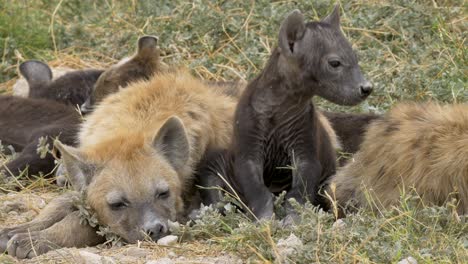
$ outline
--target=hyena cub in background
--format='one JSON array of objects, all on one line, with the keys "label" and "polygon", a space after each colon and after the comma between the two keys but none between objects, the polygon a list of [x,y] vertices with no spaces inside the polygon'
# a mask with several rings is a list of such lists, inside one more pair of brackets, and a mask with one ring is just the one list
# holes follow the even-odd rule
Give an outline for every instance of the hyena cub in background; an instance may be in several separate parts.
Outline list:
[{"label": "hyena cub in background", "polygon": [[41,138],[46,139],[45,144],[53,145],[53,139],[57,137],[68,144],[74,144],[76,135],[81,118],[76,107],[84,102],[102,70],[79,70],[70,72],[52,81],[52,72],[47,64],[32,60],[21,64],[19,68],[21,73],[29,85],[29,98],[14,96],[0,96],[0,139],[3,145],[11,145],[15,150],[21,152],[16,158],[0,166],[0,173],[6,176],[17,175],[27,168],[30,175],[35,175],[41,172],[48,175],[55,167],[54,158],[49,152],[42,157],[36,152]]},{"label": "hyena cub in background", "polygon": [[[106,91],[110,87],[124,87],[132,81],[148,79],[161,69],[150,65],[155,65],[154,61],[159,59],[159,53],[148,51],[157,49],[155,37],[149,36],[140,37],[138,42],[137,55],[123,63],[114,66],[102,74],[102,82],[94,83],[101,74],[102,70],[81,70],[70,72],[52,81],[51,69],[46,64],[36,61],[27,61],[20,65],[20,72],[28,82],[31,98],[25,98],[14,96],[0,96],[0,139],[4,145],[12,145],[16,151],[21,151],[18,157],[0,167],[0,172],[7,176],[16,175],[27,168],[30,175],[42,172],[46,174],[52,171],[55,166],[53,155],[48,154],[42,159],[37,152],[40,137],[47,137],[47,144],[52,147],[54,138],[59,137],[62,142],[69,145],[75,145],[79,125],[83,119],[75,106],[83,104],[92,91]],[[58,181],[63,185],[65,181],[64,177],[59,177]]]},{"label": "hyena cub in background", "polygon": [[[123,90],[104,99],[86,119],[81,128],[78,148],[57,143],[72,185],[78,191],[84,193],[88,204],[96,214],[99,222],[130,243],[147,238],[157,239],[168,233],[168,221],[181,220],[185,213],[193,188],[192,177],[194,169],[208,148],[226,148],[232,135],[232,122],[235,105],[234,100],[200,81],[183,72],[174,72],[156,76],[149,81],[135,83]],[[44,253],[55,247],[74,247],[92,246],[102,242],[104,238],[96,234],[96,230],[88,225],[81,225],[79,213],[70,198],[66,196],[51,202],[37,218],[29,223],[0,231],[0,250],[7,249],[9,254],[21,258],[30,257]]]},{"label": "hyena cub in background", "polygon": [[442,106],[436,103],[410,104],[402,104],[394,107],[383,117],[370,125],[360,149],[346,166],[339,170],[336,175],[331,178],[328,191],[337,201],[341,208],[350,209],[358,207],[388,208],[393,205],[398,205],[402,191],[411,192],[412,188],[421,196],[423,202],[427,204],[442,205],[452,198],[456,198],[458,214],[468,214],[468,104],[459,104]]},{"label": "hyena cub in background", "polygon": [[79,106],[84,103],[91,93],[93,87],[96,82],[104,70],[94,69],[78,70],[69,72],[60,77],[55,80],[52,80],[52,72],[49,66],[41,61],[31,60],[23,63],[18,67],[21,74],[26,80],[29,86],[28,98],[39,98],[52,100],[58,102],[75,106]]},{"label": "hyena cub in background", "polygon": [[[247,87],[243,93],[236,109],[233,140],[228,153],[218,153],[219,159],[215,158],[208,162],[207,168],[200,171],[200,184],[205,187],[213,186],[210,181],[220,182],[215,172],[224,172],[246,204],[258,218],[270,218],[273,213],[273,194],[286,190],[288,198],[295,198],[300,204],[308,200],[314,203],[318,203],[317,194],[319,188],[327,178],[335,173],[335,151],[331,144],[330,139],[310,99],[317,95],[341,105],[354,105],[359,103],[371,93],[372,87],[361,73],[356,56],[340,29],[339,9],[337,5],[332,13],[320,22],[305,22],[302,14],[297,10],[291,13],[281,24],[277,48],[273,52],[265,68]],[[212,203],[219,198],[217,190],[201,190],[206,203]]]},{"label": "hyena cub in background", "polygon": [[144,36],[138,39],[136,52],[132,57],[123,60],[117,64],[106,70],[98,80],[86,101],[81,106],[81,111],[84,113],[88,113],[92,111],[94,105],[95,105],[108,95],[116,92],[125,87],[132,82],[140,80],[148,80],[157,72],[163,71],[166,67],[160,63],[160,51],[157,45],[158,41],[158,38],[154,36]]}]

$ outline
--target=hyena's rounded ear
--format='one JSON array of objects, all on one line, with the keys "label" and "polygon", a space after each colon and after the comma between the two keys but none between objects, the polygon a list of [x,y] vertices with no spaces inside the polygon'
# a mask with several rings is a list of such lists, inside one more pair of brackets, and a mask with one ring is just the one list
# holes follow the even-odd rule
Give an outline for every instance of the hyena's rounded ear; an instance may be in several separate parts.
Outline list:
[{"label": "hyena's rounded ear", "polygon": [[333,27],[339,29],[340,27],[340,8],[339,4],[336,4],[332,12],[326,17],[321,21],[328,24],[329,24]]},{"label": "hyena's rounded ear", "polygon": [[68,179],[71,184],[76,191],[82,191],[86,189],[90,182],[95,169],[95,166],[87,162],[83,154],[77,149],[73,147],[62,144],[60,141],[56,140],[54,142],[54,147],[58,149],[61,155],[61,158],[66,171],[69,178]]},{"label": "hyena's rounded ear", "polygon": [[189,156],[189,144],[185,128],[181,120],[177,116],[172,116],[163,124],[154,138],[152,144],[156,151],[160,153],[166,157],[169,162],[176,170],[180,170],[184,167],[188,160]]},{"label": "hyena's rounded ear", "polygon": [[288,15],[282,23],[280,28],[279,37],[279,42],[278,44],[280,48],[282,53],[286,55],[290,55],[294,54],[295,50],[295,43],[300,40],[301,40],[304,35],[306,29],[304,21],[304,17],[299,10],[294,10]]},{"label": "hyena's rounded ear", "polygon": [[30,60],[24,62],[20,64],[19,69],[20,73],[27,81],[30,88],[34,87],[35,85],[50,82],[52,79],[52,72],[49,66],[41,61],[34,60]]},{"label": "hyena's rounded ear", "polygon": [[158,37],[154,36],[147,35],[139,38],[137,44],[137,55],[140,56],[145,56],[153,54],[157,54],[157,51]]}]

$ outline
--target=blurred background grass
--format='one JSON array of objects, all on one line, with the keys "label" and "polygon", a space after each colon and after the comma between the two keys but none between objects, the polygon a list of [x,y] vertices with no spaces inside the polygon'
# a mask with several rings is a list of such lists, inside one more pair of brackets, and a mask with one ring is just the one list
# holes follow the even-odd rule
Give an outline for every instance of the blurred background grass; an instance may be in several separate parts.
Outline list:
[{"label": "blurred background grass", "polygon": [[[280,22],[287,12],[298,7],[310,19],[318,19],[331,11],[334,3],[326,0],[306,1],[216,1],[200,0],[194,1],[102,0],[1,0],[0,5],[0,43],[1,59],[0,92],[7,92],[16,77],[18,64],[27,59],[38,59],[50,62],[52,66],[64,65],[77,68],[90,67],[105,67],[133,52],[136,39],[143,34],[152,34],[160,37],[160,45],[166,64],[188,66],[195,74],[207,79],[226,80],[242,78],[248,80],[258,73],[276,43],[276,36]],[[358,52],[363,70],[376,86],[376,93],[366,102],[352,110],[382,112],[397,101],[434,99],[445,102],[466,102],[468,98],[467,35],[467,4],[461,0],[389,0],[375,1],[354,0],[341,2],[343,30],[350,39]],[[319,104],[328,109],[346,109],[318,100]]]}]

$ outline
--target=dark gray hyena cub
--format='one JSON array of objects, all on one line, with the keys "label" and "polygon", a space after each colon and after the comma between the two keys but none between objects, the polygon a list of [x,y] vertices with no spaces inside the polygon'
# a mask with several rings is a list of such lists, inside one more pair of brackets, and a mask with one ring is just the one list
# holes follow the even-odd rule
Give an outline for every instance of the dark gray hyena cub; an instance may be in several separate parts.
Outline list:
[{"label": "dark gray hyena cub", "polygon": [[0,96],[0,141],[5,145],[12,145],[16,151],[22,151],[16,158],[4,164],[0,164],[0,173],[6,176],[17,175],[28,167],[28,173],[35,175],[40,172],[47,173],[51,172],[55,165],[53,156],[47,153],[42,159],[37,151],[41,137],[45,139],[49,147],[53,146],[53,139],[59,137],[61,141],[65,141],[73,145],[75,144],[75,136],[77,132],[81,118],[76,108],[52,100],[31,98],[26,98],[14,96]]},{"label": "dark gray hyena cub", "polygon": [[99,102],[108,95],[116,92],[121,88],[125,87],[130,83],[139,80],[147,80],[157,72],[162,70],[164,68],[160,61],[160,52],[157,46],[158,38],[154,36],[144,36],[138,39],[136,54],[127,60],[123,60],[119,63],[113,66],[104,72],[97,81],[88,99],[85,103],[81,105],[81,111],[85,113],[92,111],[93,106]]},{"label": "dark gray hyena cub", "polygon": [[[210,173],[222,172],[258,218],[267,218],[273,215],[273,194],[286,190],[288,198],[294,198],[303,204],[307,199],[316,204],[318,203],[317,194],[319,187],[327,178],[335,173],[335,152],[310,100],[315,94],[340,105],[355,105],[364,100],[372,91],[372,86],[361,73],[356,56],[340,29],[339,9],[337,5],[333,12],[322,21],[305,23],[303,15],[298,10],[294,11],[282,22],[279,34],[278,46],[273,52],[265,68],[254,80],[249,83],[242,95],[236,110],[232,147],[226,152],[221,151],[214,154],[205,168],[200,170],[200,184],[206,188],[209,183]],[[216,193],[210,196],[210,190],[202,190],[202,196],[215,198],[204,202],[209,203],[216,199]]]},{"label": "dark gray hyena cub", "polygon": [[[78,71],[69,73],[51,82],[52,75],[50,69],[46,64],[36,61],[24,62],[20,67],[20,71],[27,80],[31,90],[30,98],[24,98],[13,96],[0,96],[0,141],[5,145],[11,145],[18,151],[22,151],[18,157],[4,165],[0,164],[0,172],[8,176],[12,174],[16,175],[27,167],[29,174],[35,174],[39,172],[48,173],[55,167],[53,155],[47,154],[43,160],[37,152],[39,139],[47,136],[47,143],[51,146],[55,137],[59,136],[61,142],[72,146],[76,144],[75,137],[82,119],[76,108],[70,105],[81,104],[85,102],[78,95],[85,95],[92,91],[88,88],[93,86],[92,80],[98,78],[93,76],[101,70]],[[159,59],[159,54],[152,51],[156,46],[156,37],[144,36],[139,39],[137,55],[125,63],[113,66],[102,74],[103,79],[95,84],[94,92],[109,87],[124,87],[129,83],[136,80],[148,78],[160,68],[155,68],[155,59]],[[83,74],[87,75],[87,79],[82,79]],[[69,93],[63,92],[73,90]],[[79,71],[81,74],[74,74]]]},{"label": "dark gray hyena cub", "polygon": [[52,72],[48,65],[42,62],[34,60],[30,60],[23,63],[19,66],[20,74],[27,80],[29,87],[29,98],[40,98],[53,100],[58,102],[75,106],[83,104],[89,96],[94,85],[104,70],[92,69],[78,70],[67,73],[53,81],[52,78]]}]

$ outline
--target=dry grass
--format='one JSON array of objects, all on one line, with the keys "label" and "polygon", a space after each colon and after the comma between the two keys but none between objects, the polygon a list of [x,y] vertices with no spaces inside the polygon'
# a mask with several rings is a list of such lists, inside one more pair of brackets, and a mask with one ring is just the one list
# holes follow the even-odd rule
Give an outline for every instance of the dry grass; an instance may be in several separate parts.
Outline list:
[{"label": "dry grass", "polygon": [[[311,19],[317,19],[330,11],[333,3],[325,0],[307,1],[223,1],[205,0],[190,2],[179,0],[167,2],[117,0],[46,0],[22,1],[6,0],[0,3],[0,73],[0,92],[9,94],[17,78],[17,66],[26,59],[46,60],[52,67],[89,68],[105,68],[133,52],[136,39],[143,34],[158,35],[165,64],[186,66],[201,78],[218,80],[249,79],[259,71],[275,44],[279,22],[287,12],[298,7]],[[224,217],[208,211],[204,219],[186,230],[185,242],[170,250],[146,242],[141,246],[151,251],[151,258],[166,256],[171,251],[192,259],[221,255],[224,250],[237,254],[246,261],[267,262],[277,259],[277,241],[293,233],[303,241],[305,247],[296,254],[294,261],[304,263],[383,263],[396,262],[410,254],[421,263],[468,263],[468,226],[465,218],[454,218],[449,208],[426,208],[420,211],[409,205],[405,199],[401,206],[392,211],[375,214],[363,211],[345,220],[348,227],[339,231],[333,230],[334,215],[321,213],[310,207],[301,209],[303,223],[289,228],[281,228],[274,222],[264,226],[255,225],[237,213]],[[327,109],[363,112],[383,112],[397,102],[404,100],[436,100],[444,102],[468,102],[468,54],[466,42],[468,24],[465,0],[422,0],[414,1],[394,0],[372,1],[354,0],[341,2],[343,30],[357,49],[363,70],[375,84],[376,90],[368,101],[354,108],[343,108],[316,98],[320,106]],[[0,206],[11,200],[40,196],[48,199],[63,191],[53,185],[52,180],[24,175],[15,181],[0,185]],[[36,198],[26,199],[26,210],[13,217],[7,213],[0,211],[0,226],[28,221],[37,212]],[[72,251],[47,254],[31,262],[72,263],[74,259]],[[99,254],[117,256],[128,247],[99,250]],[[7,256],[0,256],[0,262],[15,263]],[[143,258],[136,261],[144,264]]]}]

